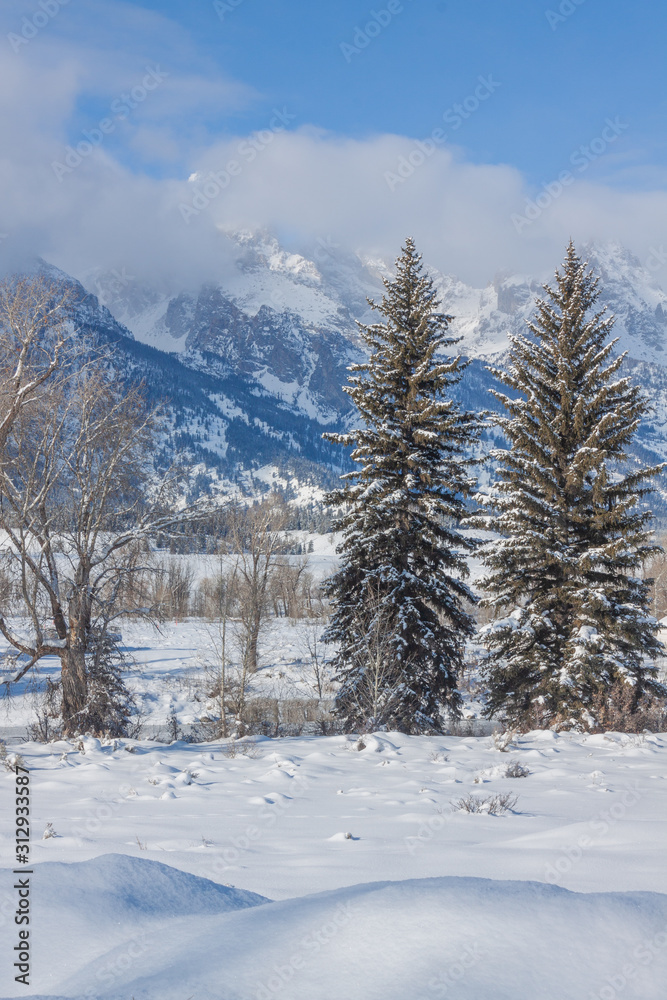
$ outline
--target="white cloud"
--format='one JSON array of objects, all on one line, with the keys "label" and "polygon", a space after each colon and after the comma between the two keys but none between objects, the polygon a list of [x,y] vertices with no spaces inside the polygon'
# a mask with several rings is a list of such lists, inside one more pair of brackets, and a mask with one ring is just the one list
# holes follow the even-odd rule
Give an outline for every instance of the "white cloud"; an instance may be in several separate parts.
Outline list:
[{"label": "white cloud", "polygon": [[[11,54],[0,63],[0,232],[9,234],[0,243],[5,267],[30,249],[78,275],[95,266],[125,267],[128,273],[194,282],[223,274],[229,258],[219,228],[267,226],[306,243],[321,238],[393,259],[406,235],[413,235],[427,262],[476,284],[485,284],[500,267],[545,274],[560,262],[566,241],[619,240],[646,261],[660,255],[667,228],[667,193],[646,183],[641,190],[619,190],[593,180],[593,173],[572,171],[573,180],[558,193],[528,191],[522,174],[512,166],[472,164],[455,147],[424,149],[417,139],[392,135],[353,139],[329,134],[292,118],[290,107],[266,111],[266,129],[255,135],[211,140],[205,114],[239,109],[258,98],[249,87],[218,75],[212,66],[194,74],[187,63],[188,43],[168,19],[117,3],[108,6],[134,26],[126,51],[91,50],[71,39],[54,43],[46,29],[15,56]],[[156,39],[153,51],[171,48],[172,60],[161,63],[169,75],[114,132],[71,169],[56,175],[52,162],[63,162],[73,121],[78,138],[83,96],[110,101],[138,81],[150,60],[142,46],[148,30]],[[137,163],[178,165],[179,179],[150,177]],[[511,217],[526,216],[526,204],[536,198],[543,208],[523,226]],[[183,206],[191,206],[199,189],[201,208],[185,223]],[[227,170],[230,179],[217,194],[209,175],[224,179]],[[657,278],[667,279],[667,266],[654,267]],[[595,167],[604,170],[604,155]]]}]

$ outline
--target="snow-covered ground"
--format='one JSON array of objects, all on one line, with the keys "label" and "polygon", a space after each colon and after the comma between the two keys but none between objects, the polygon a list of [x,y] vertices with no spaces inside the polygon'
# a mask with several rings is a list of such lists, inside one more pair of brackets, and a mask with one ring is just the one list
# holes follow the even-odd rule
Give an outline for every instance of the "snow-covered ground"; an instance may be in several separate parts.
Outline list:
[{"label": "snow-covered ground", "polygon": [[[24,759],[31,776],[31,986],[14,982],[12,950],[17,942],[14,843],[14,774],[0,770],[0,997],[124,1000],[414,1000],[447,996],[456,1000],[665,1000],[667,976],[667,870],[663,862],[667,819],[667,735],[526,733],[501,752],[492,737],[329,736],[170,744],[153,740],[22,742],[44,679],[57,673],[57,664],[45,661],[34,681],[23,680],[12,698],[0,700],[0,734]],[[189,618],[154,629],[137,621],[122,624],[124,646],[134,662],[126,678],[144,715],[144,737],[167,733],[170,716],[186,729],[207,711],[207,665],[215,658],[215,625]],[[249,692],[282,698],[313,698],[314,678],[309,660],[315,623],[276,619],[261,638],[261,666]],[[308,556],[314,576],[326,576],[334,563],[330,545]],[[216,572],[217,557],[195,557],[195,584]],[[474,716],[481,707],[469,697],[466,710]],[[493,814],[501,796],[508,807]]]},{"label": "snow-covered ground", "polygon": [[[246,998],[400,1000],[445,996],[468,1000],[584,1000],[623,997],[664,1000],[667,977],[667,873],[664,850],[667,815],[667,736],[588,735],[537,732],[520,737],[503,753],[491,738],[411,737],[388,732],[358,739],[344,736],[252,741],[244,754],[219,742],[204,745],[126,741],[16,745],[31,772],[32,824],[32,975],[30,989],[13,982],[8,957],[16,936],[14,875],[0,872],[3,967],[0,996],[100,997],[109,1000],[241,1000]],[[13,774],[1,772],[0,844],[7,869],[13,864]],[[460,799],[517,796],[510,810],[498,815],[461,811]],[[529,772],[520,778],[505,776],[513,761]],[[55,835],[40,840],[49,823]]]},{"label": "snow-covered ground", "polygon": [[[142,732],[149,736],[165,730],[166,724],[173,717],[181,727],[190,727],[215,707],[207,697],[214,683],[211,671],[217,665],[216,650],[220,648],[219,626],[199,619],[189,619],[184,622],[167,621],[157,628],[143,623],[125,623],[122,630],[123,648],[129,659],[124,681],[133,695],[141,717]],[[248,696],[261,695],[283,699],[311,699],[316,697],[315,676],[309,665],[309,644],[322,633],[323,624],[308,620],[293,622],[288,619],[277,619],[270,622],[262,636],[260,671],[250,680]],[[44,658],[37,669],[12,686],[10,697],[4,690],[0,699],[0,738],[23,735],[28,725],[33,722],[48,678],[56,679],[60,672],[59,661],[54,657]],[[234,622],[229,626],[228,651],[234,657],[238,650],[233,641],[235,626]]]}]

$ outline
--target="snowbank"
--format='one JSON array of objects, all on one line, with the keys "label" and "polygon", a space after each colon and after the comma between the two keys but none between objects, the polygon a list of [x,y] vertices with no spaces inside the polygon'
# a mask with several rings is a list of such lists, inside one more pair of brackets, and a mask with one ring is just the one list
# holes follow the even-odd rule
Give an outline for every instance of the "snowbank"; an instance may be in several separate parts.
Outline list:
[{"label": "snowbank", "polygon": [[[106,1000],[243,1000],[282,997],[286,1000],[410,1000],[445,996],[477,1000],[583,1000],[590,997],[664,1000],[667,977],[667,896],[655,893],[577,893],[540,883],[449,877],[365,884],[274,903],[141,859],[107,855],[92,862],[38,865],[34,876],[36,912],[49,899],[50,918],[35,930],[35,995]],[[67,957],[63,957],[64,939],[68,937]],[[8,995],[26,995],[17,989]]]}]

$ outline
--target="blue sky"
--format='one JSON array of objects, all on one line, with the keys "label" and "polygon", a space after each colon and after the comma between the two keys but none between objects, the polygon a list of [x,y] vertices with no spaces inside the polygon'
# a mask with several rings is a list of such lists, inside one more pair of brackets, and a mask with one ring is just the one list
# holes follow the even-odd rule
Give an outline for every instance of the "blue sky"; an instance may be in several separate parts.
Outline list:
[{"label": "blue sky", "polygon": [[[288,106],[298,121],[357,138],[381,131],[421,138],[440,125],[444,111],[473,94],[479,78],[491,76],[499,85],[492,100],[471,115],[452,137],[474,163],[508,163],[520,168],[534,185],[549,180],[565,166],[573,150],[598,136],[606,118],[619,116],[630,126],[612,161],[596,166],[606,178],[620,184],[648,185],[666,165],[667,93],[665,86],[665,37],[667,33],[667,5],[656,1],[631,5],[615,0],[560,0],[551,4],[536,0],[400,0],[388,11],[386,3],[354,0],[320,3],[305,0],[252,0],[186,3],[173,1],[126,5],[151,10],[183,33],[172,47],[167,32],[156,37],[148,23],[133,42],[138,70],[145,54],[195,72],[217,72],[253,90],[254,96],[226,114],[207,108],[197,117],[211,132],[243,132],[264,127],[267,112],[275,104]],[[125,21],[119,24],[112,4],[91,7],[73,0],[54,23],[54,32],[84,41],[124,45]]]},{"label": "blue sky", "polygon": [[[185,222],[204,242],[222,225],[267,225],[305,240],[330,236],[384,254],[409,226],[439,253],[438,265],[453,268],[458,247],[459,272],[476,281],[497,267],[543,266],[569,233],[580,239],[618,239],[642,256],[650,254],[667,221],[665,56],[667,8],[655,0],[632,5],[614,0],[401,0],[314,2],[291,0],[211,0],[122,3],[115,0],[40,0],[5,0],[0,21],[5,40],[2,114],[4,205],[0,199],[0,231],[29,235],[40,250],[80,268],[87,219],[114,230],[107,242],[123,256],[121,226],[160,230],[169,212],[175,217],[174,246]],[[242,177],[231,182],[204,214],[183,218],[193,184],[239,159],[239,141],[267,128],[275,130],[252,164],[241,156]],[[75,167],[53,168],[109,115],[113,124],[95,149]],[[159,86],[141,89],[149,68],[157,71]],[[540,216],[529,220],[525,210],[540,196]],[[284,113],[286,125],[274,129],[276,109]],[[124,116],[118,109],[133,91]],[[330,219],[322,202],[332,203]]]}]

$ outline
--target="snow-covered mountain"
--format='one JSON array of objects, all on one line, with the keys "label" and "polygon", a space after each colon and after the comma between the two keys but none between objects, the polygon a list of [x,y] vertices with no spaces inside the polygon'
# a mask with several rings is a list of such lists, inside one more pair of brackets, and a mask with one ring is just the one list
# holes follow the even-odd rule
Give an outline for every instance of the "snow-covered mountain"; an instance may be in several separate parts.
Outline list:
[{"label": "snow-covered mountain", "polygon": [[[311,249],[310,257],[284,250],[276,238],[267,233],[233,235],[237,250],[235,267],[221,275],[219,283],[192,291],[159,289],[141,285],[121,272],[89,272],[82,281],[139,341],[171,353],[185,353],[203,346],[260,375],[262,366],[285,382],[301,367],[303,385],[309,382],[307,359],[291,370],[281,349],[302,339],[318,355],[317,338],[324,336],[333,342],[358,344],[355,320],[370,321],[367,297],[379,298],[382,293],[382,276],[392,274],[392,262],[366,258],[323,243]],[[634,360],[667,365],[667,295],[637,258],[618,244],[584,246],[582,253],[601,278],[601,303],[617,316],[614,335],[619,338],[619,350],[627,351]],[[462,338],[460,351],[468,357],[486,359],[505,352],[509,334],[522,332],[547,275],[541,277],[500,272],[482,289],[430,268],[445,310],[454,316],[453,331]]]},{"label": "snow-covered mountain", "polygon": [[[618,351],[626,351],[635,360],[667,366],[667,296],[636,257],[618,244],[601,246],[589,245],[582,248],[582,255],[600,277],[600,303],[616,316],[613,336],[619,340]],[[508,345],[508,333],[519,334],[525,332],[525,322],[533,312],[536,296],[543,296],[542,278],[501,272],[483,289],[472,288],[449,276],[434,274],[445,308],[456,317],[452,328],[462,337],[461,351],[470,357],[488,358],[504,352]]]},{"label": "snow-covered mountain", "polygon": [[214,355],[231,371],[250,379],[280,401],[325,424],[333,423],[349,408],[342,387],[351,358],[358,354],[355,319],[368,318],[367,296],[382,291],[379,276],[356,256],[325,245],[315,248],[312,259],[284,250],[270,234],[235,233],[236,265],[226,270],[218,283],[207,283],[193,290],[146,287],[121,272],[91,272],[83,277],[84,283],[139,342],[179,356],[184,364],[199,367],[202,355]]},{"label": "snow-covered mountain", "polygon": [[[299,253],[286,250],[272,234],[243,232],[227,235],[233,247],[233,266],[226,265],[219,278],[195,288],[142,283],[122,270],[88,272],[78,286],[79,318],[83,326],[117,342],[131,372],[143,375],[153,396],[169,399],[170,436],[165,448],[182,452],[198,468],[200,486],[212,478],[229,478],[260,467],[289,471],[297,480],[330,481],[347,461],[340,450],[320,439],[323,430],[346,425],[353,416],[347,395],[342,391],[349,363],[362,355],[355,320],[368,322],[372,315],[366,299],[382,297],[382,276],[393,273],[390,261],[366,258],[324,241]],[[636,451],[644,459],[667,458],[667,296],[633,254],[616,244],[583,247],[583,253],[601,278],[601,301],[615,314],[618,349],[628,353],[627,367],[650,395],[656,410],[641,429]],[[549,275],[533,276],[499,272],[485,288],[470,287],[456,277],[431,270],[445,310],[453,316],[452,333],[462,338],[458,349],[473,361],[459,390],[464,405],[484,409],[494,404],[487,390],[493,381],[484,364],[502,362],[510,334],[521,334]]]}]

